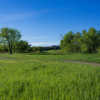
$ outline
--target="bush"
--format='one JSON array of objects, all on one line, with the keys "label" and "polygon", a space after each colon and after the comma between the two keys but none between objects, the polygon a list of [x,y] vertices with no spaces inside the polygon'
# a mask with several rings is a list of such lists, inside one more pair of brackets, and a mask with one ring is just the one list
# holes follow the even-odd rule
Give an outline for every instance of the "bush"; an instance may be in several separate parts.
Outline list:
[{"label": "bush", "polygon": [[29,45],[27,41],[24,41],[22,40],[16,43],[16,51],[19,52],[23,53],[28,52],[32,51],[31,50],[31,45]]}]

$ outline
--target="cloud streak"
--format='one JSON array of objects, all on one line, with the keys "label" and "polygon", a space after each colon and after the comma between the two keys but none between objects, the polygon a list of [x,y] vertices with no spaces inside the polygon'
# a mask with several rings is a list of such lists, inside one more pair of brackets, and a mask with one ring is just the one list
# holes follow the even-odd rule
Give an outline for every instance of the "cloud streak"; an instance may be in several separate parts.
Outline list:
[{"label": "cloud streak", "polygon": [[1,14],[0,17],[0,22],[4,22],[15,21],[22,20],[32,16],[32,14],[27,13],[29,14],[25,13],[21,14],[22,13],[18,14]]},{"label": "cloud streak", "polygon": [[30,44],[33,46],[47,46],[58,45],[58,43],[56,42],[49,42],[45,41],[43,42],[31,42]]},{"label": "cloud streak", "polygon": [[38,11],[27,12],[17,13],[12,13],[4,14],[0,14],[0,22],[7,22],[18,21],[22,20],[33,17],[33,18],[37,16],[41,16],[39,15],[44,14],[48,12],[48,10],[42,10]]}]

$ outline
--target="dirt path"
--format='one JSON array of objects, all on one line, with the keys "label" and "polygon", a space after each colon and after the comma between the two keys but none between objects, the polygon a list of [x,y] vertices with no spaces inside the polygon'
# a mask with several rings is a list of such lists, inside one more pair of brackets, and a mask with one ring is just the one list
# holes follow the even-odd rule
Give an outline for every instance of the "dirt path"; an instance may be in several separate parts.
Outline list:
[{"label": "dirt path", "polygon": [[77,63],[82,64],[86,64],[91,65],[96,67],[96,66],[100,67],[100,63],[90,62],[81,61],[69,60],[65,60],[64,62]]}]

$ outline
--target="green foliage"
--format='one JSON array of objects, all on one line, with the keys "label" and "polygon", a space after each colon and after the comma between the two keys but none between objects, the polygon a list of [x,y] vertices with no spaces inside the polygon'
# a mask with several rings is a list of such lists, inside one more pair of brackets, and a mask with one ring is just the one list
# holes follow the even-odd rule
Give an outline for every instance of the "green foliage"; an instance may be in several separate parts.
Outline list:
[{"label": "green foliage", "polygon": [[69,62],[63,62],[67,59],[80,59],[94,61],[98,58],[99,63],[100,61],[100,55],[83,55],[79,54],[67,55],[32,55],[18,54],[10,56],[11,55],[5,54],[0,54],[0,100],[100,100],[100,67],[96,67],[91,65],[85,64],[77,64]]},{"label": "green foliage", "polygon": [[0,35],[3,39],[4,41],[3,42],[7,41],[6,42],[8,46],[9,52],[11,55],[14,51],[15,53],[15,50],[16,42],[20,40],[21,36],[20,32],[17,30],[9,28],[2,28],[1,30],[1,34]]},{"label": "green foliage", "polygon": [[95,30],[94,28],[90,28],[89,31],[84,34],[83,35],[82,39],[82,43],[86,45],[87,49],[87,52],[90,53],[94,53],[98,50],[97,49],[100,45],[99,41],[100,43],[100,33]]},{"label": "green foliage", "polygon": [[35,53],[39,53],[43,51],[42,48],[43,47],[32,47],[32,52]]},{"label": "green foliage", "polygon": [[61,48],[65,49],[67,52],[72,52],[72,43],[73,37],[74,37],[72,32],[68,32],[68,33],[64,35],[66,36],[64,36],[62,41],[61,39]]},{"label": "green foliage", "polygon": [[4,52],[4,53],[8,52],[8,48],[7,45],[0,45],[0,52]]},{"label": "green foliage", "polygon": [[22,53],[28,52],[31,51],[31,47],[27,41],[24,41],[22,40],[16,43],[16,51]]},{"label": "green foliage", "polygon": [[80,52],[81,51],[80,48],[81,42],[80,41],[81,35],[78,31],[75,35],[73,32],[68,32],[64,37],[62,41],[61,39],[61,48],[68,52]]},{"label": "green foliage", "polygon": [[63,38],[63,40],[61,40],[61,48],[68,52],[81,52],[85,53],[83,52],[88,53],[96,53],[98,48],[99,46],[100,48],[100,31],[96,31],[96,29],[92,28],[91,27],[88,31],[88,32],[85,30],[82,31],[82,33],[76,32],[78,33],[69,32],[66,34],[65,35]]}]

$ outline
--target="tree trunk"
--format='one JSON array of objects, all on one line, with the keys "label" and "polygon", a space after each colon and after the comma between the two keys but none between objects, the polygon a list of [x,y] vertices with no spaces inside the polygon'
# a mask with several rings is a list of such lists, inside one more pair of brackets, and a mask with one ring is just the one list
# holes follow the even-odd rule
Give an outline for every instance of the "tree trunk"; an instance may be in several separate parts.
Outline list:
[{"label": "tree trunk", "polygon": [[12,47],[11,43],[8,43],[9,47],[9,53],[12,54],[13,54]]}]

